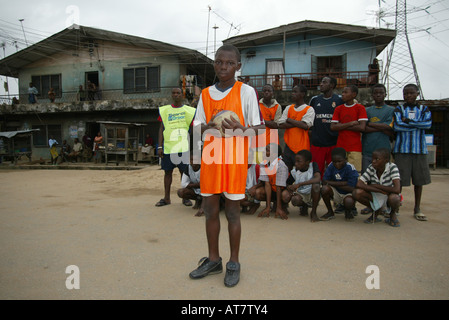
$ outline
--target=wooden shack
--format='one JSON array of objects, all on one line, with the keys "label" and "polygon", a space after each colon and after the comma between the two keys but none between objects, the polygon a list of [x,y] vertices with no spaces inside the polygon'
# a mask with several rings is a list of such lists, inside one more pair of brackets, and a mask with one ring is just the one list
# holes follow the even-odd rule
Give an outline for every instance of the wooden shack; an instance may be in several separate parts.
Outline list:
[{"label": "wooden shack", "polygon": [[119,162],[119,157],[123,156],[125,165],[127,165],[131,155],[136,166],[138,163],[139,139],[139,127],[147,125],[145,124],[121,122],[102,121],[98,122],[104,126],[104,147],[105,165],[109,162],[114,161],[118,166]]},{"label": "wooden shack", "polygon": [[10,158],[12,163],[17,164],[18,159],[24,156],[28,157],[31,162],[32,154],[32,135],[34,131],[39,131],[39,129],[29,129],[31,130],[11,131],[0,132],[0,156],[3,157]]}]

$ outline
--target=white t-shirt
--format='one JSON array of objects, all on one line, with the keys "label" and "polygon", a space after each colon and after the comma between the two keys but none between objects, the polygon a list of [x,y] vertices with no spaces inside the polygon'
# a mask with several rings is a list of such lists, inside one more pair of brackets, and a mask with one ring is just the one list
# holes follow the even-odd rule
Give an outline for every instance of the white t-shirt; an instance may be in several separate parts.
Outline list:
[{"label": "white t-shirt", "polygon": [[[302,118],[301,121],[305,122],[309,128],[313,126],[314,121],[315,117],[315,111],[313,108],[309,108],[306,113]],[[288,117],[289,108],[292,107],[292,103],[291,105],[287,106],[283,112],[283,113],[280,119],[279,118],[279,123],[285,123]],[[307,103],[293,109],[298,112],[303,110],[303,109],[307,107]]]},{"label": "white t-shirt", "polygon": [[[200,173],[201,169],[197,170],[199,171],[194,171],[191,165],[189,165],[188,168],[188,175],[184,173],[182,174],[181,181],[181,186],[182,188],[186,188],[190,183],[199,183],[200,181]],[[200,194],[200,188],[195,188],[193,189],[195,193],[196,194]]]}]

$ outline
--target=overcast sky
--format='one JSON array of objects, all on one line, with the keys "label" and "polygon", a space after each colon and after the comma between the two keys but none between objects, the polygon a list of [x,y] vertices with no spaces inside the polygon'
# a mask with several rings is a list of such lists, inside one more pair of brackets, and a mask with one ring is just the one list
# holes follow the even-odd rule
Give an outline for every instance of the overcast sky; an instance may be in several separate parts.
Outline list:
[{"label": "overcast sky", "polygon": [[[337,1],[321,0],[212,0],[208,1],[192,0],[147,1],[139,0],[112,1],[86,0],[77,1],[53,0],[46,1],[0,0],[0,44],[5,43],[5,52],[6,56],[16,52],[15,42],[19,50],[48,37],[64,29],[74,21],[82,25],[153,39],[186,47],[206,53],[206,42],[209,58],[214,49],[214,43],[218,49],[224,39],[237,35],[258,31],[304,20],[311,20],[344,23],[365,26],[376,26],[375,11],[379,10],[379,1],[385,14],[382,24],[382,28],[388,23],[394,28],[394,16],[395,0],[344,0]],[[408,0],[407,5],[409,10],[408,17],[409,36],[425,99],[435,99],[448,98],[449,62],[449,0]],[[17,80],[9,78],[11,93],[17,92]],[[0,95],[4,95],[3,84],[6,78],[1,76]],[[378,58],[386,61],[385,50]],[[24,33],[19,19],[23,19]],[[1,58],[5,55],[2,49]]]}]

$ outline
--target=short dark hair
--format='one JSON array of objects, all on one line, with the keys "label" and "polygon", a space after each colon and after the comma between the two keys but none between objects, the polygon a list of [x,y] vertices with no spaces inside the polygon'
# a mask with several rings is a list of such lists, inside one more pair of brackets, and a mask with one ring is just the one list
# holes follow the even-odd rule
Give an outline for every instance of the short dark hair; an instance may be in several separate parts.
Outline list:
[{"label": "short dark hair", "polygon": [[348,85],[347,88],[348,88],[354,93],[358,94],[358,87],[354,85]]},{"label": "short dark hair", "polygon": [[326,77],[329,78],[330,82],[333,86],[333,89],[335,89],[337,85],[337,79],[333,77],[329,76]]},{"label": "short dark hair", "polygon": [[408,84],[404,86],[403,91],[408,88],[414,88],[418,93],[419,91],[419,89],[417,85],[415,84]]},{"label": "short dark hair", "polygon": [[389,161],[390,161],[390,156],[391,152],[390,149],[386,148],[379,148],[375,150],[374,149],[373,153],[375,152],[380,154],[383,157]]},{"label": "short dark hair", "polygon": [[235,53],[237,57],[237,61],[240,62],[241,62],[241,56],[240,52],[237,47],[227,44],[229,45],[224,45],[218,48],[218,49],[215,54],[215,57],[219,51],[228,51],[233,52]]},{"label": "short dark hair", "polygon": [[385,85],[380,83],[375,84],[372,88],[372,91],[373,93],[375,89],[378,88],[382,88],[385,92],[385,94],[387,90],[386,89]]},{"label": "short dark hair", "polygon": [[274,142],[270,143],[268,145],[270,148],[270,152],[272,147],[276,146],[278,150],[277,150],[278,152],[278,156],[281,156],[283,153],[282,146],[280,144]]},{"label": "short dark hair", "polygon": [[295,154],[298,156],[299,156],[303,157],[306,161],[312,161],[312,154],[309,150],[305,149],[299,151]]},{"label": "short dark hair", "polygon": [[274,90],[274,88],[272,84],[266,83],[268,84],[263,85],[262,89],[263,91],[263,87],[268,86],[272,89],[273,92]]},{"label": "short dark hair", "polygon": [[300,92],[304,93],[304,95],[307,95],[307,88],[306,86],[301,84],[297,84],[296,86],[295,84],[293,88],[298,87]]},{"label": "short dark hair", "polygon": [[331,153],[331,157],[338,156],[340,156],[346,159],[347,154],[345,149],[340,147],[337,147],[333,149]]}]

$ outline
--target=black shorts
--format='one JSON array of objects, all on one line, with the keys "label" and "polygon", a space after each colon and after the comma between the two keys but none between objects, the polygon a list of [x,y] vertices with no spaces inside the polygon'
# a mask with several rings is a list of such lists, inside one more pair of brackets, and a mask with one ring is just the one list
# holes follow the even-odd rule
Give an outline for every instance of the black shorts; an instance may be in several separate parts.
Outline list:
[{"label": "black shorts", "polygon": [[421,186],[426,185],[431,183],[431,179],[428,161],[427,158],[427,154],[407,154],[396,153],[394,156],[394,161],[398,168],[400,173],[401,186],[410,186],[410,181],[416,186]]},{"label": "black shorts", "polygon": [[183,152],[185,153],[163,154],[161,161],[161,169],[165,171],[170,171],[174,170],[174,168],[178,167],[182,172],[186,171],[189,163],[190,161],[190,153],[188,152]]}]

